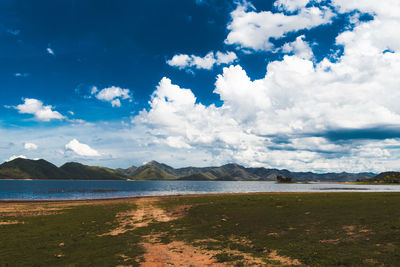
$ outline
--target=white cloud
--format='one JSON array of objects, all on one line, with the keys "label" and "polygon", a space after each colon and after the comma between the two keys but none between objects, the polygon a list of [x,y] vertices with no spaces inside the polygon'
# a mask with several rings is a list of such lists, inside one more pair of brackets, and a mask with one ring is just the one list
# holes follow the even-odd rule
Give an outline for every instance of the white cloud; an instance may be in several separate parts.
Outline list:
[{"label": "white cloud", "polygon": [[216,54],[216,61],[217,65],[224,64],[230,64],[236,61],[237,59],[237,55],[233,52],[221,53],[223,52],[217,51]]},{"label": "white cloud", "polygon": [[115,99],[111,101],[112,107],[121,107],[121,103],[119,99]]},{"label": "white cloud", "polygon": [[372,0],[354,1],[342,0],[332,0],[332,4],[338,8],[341,13],[352,12],[350,11],[357,10],[364,12],[369,13],[373,15],[375,14],[380,19],[394,19],[399,17],[400,11],[400,6],[398,0],[386,0],[382,2]]},{"label": "white cloud", "polygon": [[[233,161],[244,165],[283,168],[300,171],[372,171],[397,170],[400,159],[400,138],[334,140],[327,132],[345,129],[349,131],[393,126],[397,130],[400,126],[399,86],[400,82],[400,38],[396,31],[399,27],[399,3],[392,1],[362,1],[352,5],[346,1],[332,0],[339,12],[349,12],[355,9],[373,14],[374,20],[366,22],[354,22],[354,28],[345,30],[338,37],[336,43],[343,46],[343,54],[334,61],[326,59],[318,63],[310,60],[312,55],[308,45],[301,36],[281,48],[288,53],[283,59],[269,63],[264,77],[252,80],[240,65],[224,68],[216,81],[215,90],[222,102],[221,106],[200,104],[191,90],[182,88],[166,77],[162,78],[152,96],[148,110],[142,110],[138,116],[133,117],[131,126],[110,124],[101,126],[81,124],[51,130],[46,137],[47,147],[41,147],[41,153],[62,163],[71,155],[55,152],[73,136],[80,140],[94,133],[93,146],[114,156],[102,161],[104,157],[84,158],[90,162],[112,164],[117,167],[155,159],[175,166],[202,165],[216,165]],[[37,140],[38,136],[43,136],[42,132],[31,132],[12,130],[0,132],[1,139],[17,143],[21,140]],[[265,39],[262,30],[255,30],[251,37]],[[295,15],[280,15],[288,17],[297,16],[309,8],[300,7]],[[0,150],[0,155],[4,158],[8,157],[6,150]],[[245,48],[257,47],[255,41]],[[269,18],[263,12],[252,12]],[[249,16],[249,21],[253,22],[255,17]],[[394,53],[384,53],[388,48]],[[244,16],[251,12],[244,11]],[[13,152],[17,155],[24,152]]]},{"label": "white cloud", "polygon": [[205,69],[209,70],[213,68],[213,67],[216,62],[216,60],[213,52],[209,52],[206,56],[202,57],[196,56],[192,56],[192,60],[190,64],[192,66],[193,66],[198,69]]},{"label": "white cloud", "polygon": [[93,95],[97,93],[98,92],[98,88],[96,86],[92,86],[90,93]]},{"label": "white cloud", "polygon": [[313,52],[311,48],[308,43],[304,41],[305,35],[300,35],[302,36],[298,36],[294,42],[286,43],[283,45],[282,50],[283,53],[292,53],[299,57],[303,59],[311,59],[313,56]]},{"label": "white cloud", "polygon": [[55,56],[55,53],[53,49],[49,47],[47,48],[46,49],[47,53],[51,55]]},{"label": "white cloud", "polygon": [[169,146],[173,148],[183,148],[190,149],[191,147],[191,146],[187,144],[182,136],[170,136],[165,139],[165,143]]},{"label": "white cloud", "polygon": [[105,88],[99,91],[98,91],[97,87],[93,86],[91,90],[91,94],[96,96],[95,97],[98,99],[102,101],[110,102],[112,105],[112,107],[120,107],[121,105],[120,99],[129,99],[131,98],[129,89],[123,89],[119,87],[114,86],[108,87],[110,88]]},{"label": "white cloud", "polygon": [[43,121],[47,122],[54,119],[61,120],[66,118],[58,112],[53,110],[53,106],[49,105],[44,106],[42,101],[35,99],[25,98],[23,104],[18,105],[13,108],[17,109],[19,113],[24,114],[30,114],[34,115],[37,120]]},{"label": "white cloud", "polygon": [[38,146],[36,144],[27,142],[27,143],[24,144],[24,149],[29,150],[37,150],[38,148]]},{"label": "white cloud", "polygon": [[74,139],[65,145],[65,149],[73,151],[75,153],[80,156],[91,157],[97,157],[101,155],[99,152],[89,146],[89,145],[81,143],[76,139]]},{"label": "white cloud", "polygon": [[203,57],[201,57],[194,55],[179,54],[175,55],[169,60],[167,60],[167,64],[171,66],[176,67],[180,69],[192,68],[201,69],[211,70],[215,65],[230,64],[237,60],[237,55],[233,52],[229,52],[223,53],[218,50],[215,54],[212,51],[208,53]]},{"label": "white cloud", "polygon": [[[304,29],[309,29],[324,24],[330,23],[334,14],[329,8],[325,7],[318,8],[316,7],[301,8],[297,14],[293,15],[286,15],[283,13],[273,13],[269,11],[255,12],[247,2],[239,4],[235,10],[231,13],[232,20],[227,27],[229,31],[228,35],[225,41],[226,44],[238,46],[245,49],[262,50],[273,50],[274,46],[270,41],[271,38],[279,39],[290,32],[295,32]],[[289,1],[279,1],[282,3],[289,3]],[[287,6],[282,4],[281,7],[283,8]],[[289,8],[293,8],[290,4]],[[299,7],[296,3],[296,8]]]},{"label": "white cloud", "polygon": [[176,54],[178,55],[174,55],[172,59],[168,60],[167,59],[167,64],[171,66],[177,67],[181,69],[183,69],[188,66],[190,66],[190,64],[192,60],[191,56],[184,54]]},{"label": "white cloud", "polygon": [[[400,96],[400,36],[394,32],[400,27],[400,12],[396,13],[390,10],[400,10],[400,3],[394,2],[387,3],[369,1],[359,6],[355,4],[349,7],[346,1],[336,0],[333,4],[340,5],[341,12],[348,12],[355,8],[374,14],[374,20],[356,23],[353,29],[342,32],[337,38],[336,43],[343,46],[343,55],[333,62],[326,58],[318,63],[312,62],[313,54],[303,36],[299,36],[294,42],[286,44],[281,48],[283,52],[288,53],[282,60],[269,63],[264,78],[252,80],[240,65],[223,68],[223,74],[218,75],[214,92],[219,95],[223,104],[219,107],[212,105],[206,106],[196,102],[196,98],[191,90],[181,88],[164,77],[153,94],[149,110],[140,112],[133,120],[135,124],[147,127],[147,132],[170,146],[173,139],[194,149],[211,151],[214,159],[238,162],[254,166],[266,166],[299,170],[336,171],[380,171],[397,168],[396,161],[400,160],[399,138],[382,140],[360,139],[338,142],[325,137],[324,133],[338,129],[345,129],[349,130],[379,128],[387,126],[400,127],[400,107],[398,103]],[[272,34],[256,27],[254,31],[242,31],[250,39],[242,38],[240,42],[252,41],[242,47],[261,49],[266,38]],[[263,27],[264,19],[274,15],[263,12],[257,13],[242,10],[239,17],[248,19],[246,25],[256,22]],[[230,34],[238,21],[234,13]],[[299,17],[304,12],[311,8],[303,8],[298,12]],[[274,139],[285,138],[282,142]],[[392,52],[384,53],[389,48]]]}]

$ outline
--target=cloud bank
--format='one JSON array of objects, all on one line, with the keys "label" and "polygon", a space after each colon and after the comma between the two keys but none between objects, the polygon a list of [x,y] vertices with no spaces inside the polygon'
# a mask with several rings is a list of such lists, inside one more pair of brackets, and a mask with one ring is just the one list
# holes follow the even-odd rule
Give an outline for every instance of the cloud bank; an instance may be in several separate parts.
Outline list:
[{"label": "cloud bank", "polygon": [[[302,170],[310,169],[327,171],[338,170],[382,170],[396,167],[393,160],[399,157],[399,151],[395,148],[399,143],[399,134],[394,138],[372,140],[344,140],[336,142],[328,138],[330,132],[344,130],[349,131],[379,127],[400,126],[400,109],[397,103],[400,98],[400,39],[395,32],[399,25],[400,18],[399,3],[392,1],[386,4],[369,1],[359,5],[345,1],[333,1],[332,6],[320,7],[307,6],[306,1],[278,1],[277,8],[296,13],[286,14],[252,10],[249,4],[241,4],[231,13],[232,19],[227,28],[229,32],[225,42],[245,50],[272,50],[274,46],[270,38],[280,38],[288,33],[329,23],[336,12],[350,12],[356,10],[373,14],[375,19],[367,22],[356,21],[353,29],[348,29],[337,36],[336,44],[343,47],[343,55],[334,62],[326,58],[318,63],[313,62],[313,52],[302,34],[293,42],[284,44],[280,49],[287,54],[283,59],[269,63],[264,78],[252,81],[240,64],[226,67],[216,80],[214,93],[218,94],[223,104],[219,107],[197,103],[195,95],[190,89],[181,88],[165,76],[160,82],[152,96],[149,110],[144,110],[132,120],[136,124],[144,124],[158,141],[174,147],[178,147],[171,139],[178,140],[180,148],[208,149],[224,158],[254,166],[264,165]],[[182,54],[182,67],[189,64],[191,58]]]},{"label": "cloud bank", "polygon": [[[284,168],[299,171],[381,171],[398,168],[400,157],[400,89],[400,38],[397,32],[400,25],[400,3],[394,0],[380,1],[367,0],[360,2],[340,0],[324,1],[296,1],[278,0],[273,11],[257,11],[247,2],[240,3],[231,14],[224,45],[229,49],[237,49],[235,54],[208,53],[204,57],[179,53],[166,62],[174,67],[185,70],[202,69],[211,69],[217,65],[226,64],[215,80],[214,92],[220,99],[219,105],[201,103],[191,89],[182,87],[170,77],[162,77],[152,95],[147,108],[132,116],[132,124],[94,125],[80,124],[56,129],[45,136],[50,148],[41,147],[46,155],[56,157],[60,162],[70,158],[72,153],[62,153],[66,150],[90,160],[110,162],[116,167],[127,166],[135,159],[137,164],[153,159],[177,166],[198,165],[215,165],[232,162],[253,166]],[[350,21],[336,38],[333,47],[342,47],[342,52],[333,60],[329,56],[319,61],[314,58],[312,46],[307,40],[307,29],[329,24],[338,15],[345,17]],[[236,56],[249,55],[262,56],[271,52],[284,54],[279,59],[266,64],[263,77],[251,78],[244,64],[239,64]],[[24,104],[14,107],[21,113],[29,113],[42,120],[61,119],[62,115],[37,99],[25,99]],[[98,99],[109,103],[113,106],[120,106],[123,99],[131,99],[129,90],[115,87],[101,89],[93,88],[91,94]],[[15,130],[15,144],[19,140],[29,140],[40,144],[38,135]],[[90,144],[99,149],[102,153],[78,141],[91,136]],[[278,47],[276,40],[290,36],[294,38]],[[360,19],[362,13],[369,13],[374,19],[365,22]],[[3,140],[8,140],[5,133],[0,131]],[[4,150],[9,150],[9,144],[3,143]],[[18,155],[29,151],[22,150],[13,154]],[[58,149],[63,150],[56,155],[52,153]],[[106,158],[104,152],[112,157]]]}]

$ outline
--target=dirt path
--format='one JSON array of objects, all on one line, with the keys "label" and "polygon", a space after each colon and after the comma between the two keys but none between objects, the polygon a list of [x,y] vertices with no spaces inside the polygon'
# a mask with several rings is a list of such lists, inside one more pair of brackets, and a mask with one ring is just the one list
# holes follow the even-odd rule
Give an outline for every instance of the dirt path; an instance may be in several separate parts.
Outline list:
[{"label": "dirt path", "polygon": [[[174,241],[168,244],[162,244],[158,238],[161,235],[155,235],[151,236],[144,236],[144,241],[140,244],[145,248],[146,252],[142,258],[141,266],[149,267],[166,266],[228,266],[224,264],[217,263],[214,257],[215,253],[206,252],[197,247],[192,246],[180,241]],[[145,227],[154,222],[166,222],[178,219],[184,215],[189,206],[181,206],[168,213],[154,205],[157,200],[152,198],[142,198],[135,201],[137,208],[129,211],[117,214],[117,217],[119,221],[119,226],[111,231],[102,235],[110,235],[115,236],[135,229],[139,227]]]},{"label": "dirt path", "polygon": [[180,218],[166,213],[161,209],[153,205],[157,200],[153,198],[140,198],[134,202],[137,206],[137,208],[126,212],[118,213],[117,218],[119,222],[119,226],[111,231],[102,235],[108,235],[115,236],[135,229],[139,227],[143,227],[147,226],[152,222],[166,222]]},{"label": "dirt path", "polygon": [[[193,246],[181,241],[173,241],[167,244],[161,242],[160,238],[164,233],[157,233],[150,236],[144,236],[141,244],[144,248],[146,252],[140,259],[140,265],[146,267],[183,266],[214,266],[218,267],[225,266],[232,266],[232,264],[218,263],[216,257],[218,254],[225,253],[235,256],[239,256],[241,258],[240,262],[247,266],[267,266],[266,262],[261,258],[256,258],[249,254],[234,250],[225,249],[217,250],[211,250],[205,249],[200,246]],[[129,211],[117,214],[119,222],[119,226],[111,231],[102,235],[110,235],[115,236],[140,227],[145,227],[154,222],[167,222],[179,219],[185,215],[190,206],[186,205],[180,206],[168,213],[155,205],[158,200],[157,198],[142,198],[135,201],[137,208]],[[265,259],[271,260],[284,265],[300,265],[299,261],[278,255],[274,250],[271,254],[266,254]],[[127,256],[121,255],[122,259]]]},{"label": "dirt path", "polygon": [[[24,223],[20,221],[1,220],[1,216],[26,216],[49,215],[62,212],[66,209],[76,206],[84,205],[122,203],[132,203],[136,205],[135,209],[116,214],[119,223],[118,227],[99,236],[111,235],[116,236],[141,227],[145,227],[154,222],[167,222],[179,219],[184,216],[192,206],[186,205],[179,206],[168,213],[155,204],[164,197],[144,197],[142,198],[137,198],[105,200],[71,201],[49,202],[18,202],[14,203],[0,202],[0,226],[8,224]],[[141,266],[148,267],[181,266],[231,266],[235,263],[226,264],[217,262],[216,256],[222,253],[241,258],[240,262],[245,266],[271,266],[268,262],[274,262],[273,266],[284,265],[302,265],[298,260],[278,255],[278,251],[266,252],[264,258],[258,258],[246,253],[234,250],[230,250],[226,248],[218,250],[212,250],[204,248],[200,243],[193,245],[180,241],[173,241],[167,244],[161,242],[160,238],[164,233],[156,233],[150,236],[143,236],[143,240],[141,244],[146,251],[144,255],[137,259]],[[119,256],[125,260],[133,260],[125,255]],[[247,242],[251,242],[238,239],[238,243]]]}]

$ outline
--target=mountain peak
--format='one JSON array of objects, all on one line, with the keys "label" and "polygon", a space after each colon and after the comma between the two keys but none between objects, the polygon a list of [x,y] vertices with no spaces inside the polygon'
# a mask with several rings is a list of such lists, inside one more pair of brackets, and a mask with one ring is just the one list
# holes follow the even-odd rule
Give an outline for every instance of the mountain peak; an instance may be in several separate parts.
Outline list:
[{"label": "mountain peak", "polygon": [[154,160],[152,160],[148,162],[144,165],[160,165],[162,164]]}]

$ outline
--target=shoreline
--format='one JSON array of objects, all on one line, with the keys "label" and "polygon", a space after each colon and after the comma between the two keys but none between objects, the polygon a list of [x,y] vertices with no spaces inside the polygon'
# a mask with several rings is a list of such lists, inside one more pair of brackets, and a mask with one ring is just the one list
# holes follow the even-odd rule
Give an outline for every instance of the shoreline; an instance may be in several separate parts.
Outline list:
[{"label": "shoreline", "polygon": [[[160,181],[168,181],[191,182],[244,182],[272,182],[279,183],[275,180],[181,180],[177,179],[169,180],[155,180],[133,179],[12,179],[6,178],[8,179],[0,179],[0,181],[155,181],[153,182]],[[298,181],[300,182],[282,183],[279,184],[350,184],[355,183],[357,182],[347,181],[337,181],[339,182],[333,181]]]},{"label": "shoreline", "polygon": [[223,196],[227,196],[266,195],[293,194],[336,194],[359,193],[380,193],[385,194],[392,193],[396,193],[400,194],[400,192],[396,192],[391,191],[387,192],[378,191],[342,191],[338,192],[326,191],[304,191],[302,192],[259,192],[237,193],[216,193],[194,194],[184,194],[170,195],[148,196],[137,196],[125,197],[107,198],[85,199],[56,199],[36,200],[26,199],[28,200],[20,199],[0,199],[0,204],[43,204],[60,203],[65,204],[70,203],[79,204],[77,203],[88,204],[94,204],[103,202],[114,202],[118,203],[128,201],[133,201],[141,199],[166,199],[171,198],[192,197]]}]

